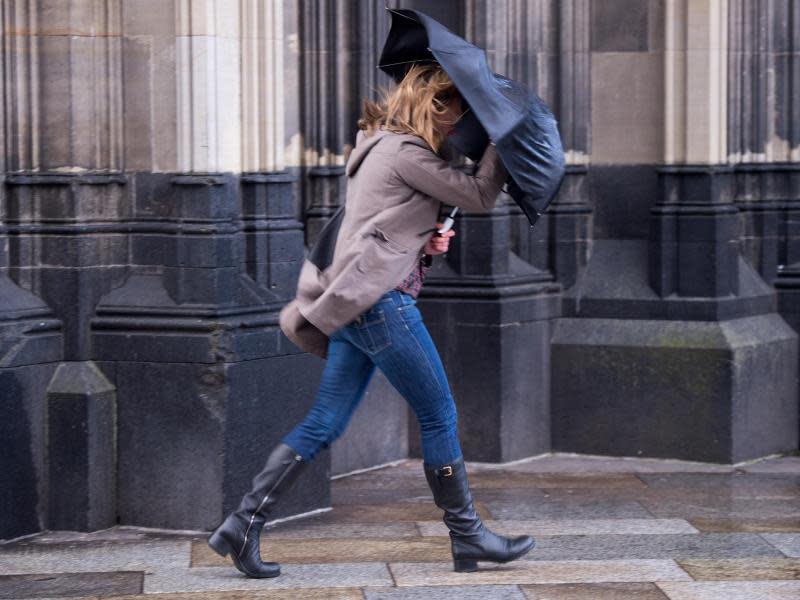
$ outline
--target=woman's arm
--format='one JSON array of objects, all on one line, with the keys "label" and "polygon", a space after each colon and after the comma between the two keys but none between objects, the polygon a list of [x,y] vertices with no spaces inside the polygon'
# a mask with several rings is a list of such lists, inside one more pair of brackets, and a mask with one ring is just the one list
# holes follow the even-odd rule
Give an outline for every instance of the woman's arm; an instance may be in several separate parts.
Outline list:
[{"label": "woman's arm", "polygon": [[494,145],[488,145],[480,161],[476,172],[473,177],[453,168],[430,150],[414,144],[406,143],[401,146],[395,164],[397,173],[406,184],[444,203],[472,212],[489,212],[493,207],[507,175]]}]

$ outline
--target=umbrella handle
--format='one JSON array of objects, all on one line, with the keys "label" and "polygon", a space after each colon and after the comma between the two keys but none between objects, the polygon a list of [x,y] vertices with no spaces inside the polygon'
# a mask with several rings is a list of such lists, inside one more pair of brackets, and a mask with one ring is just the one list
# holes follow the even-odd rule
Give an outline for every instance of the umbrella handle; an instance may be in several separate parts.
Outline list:
[{"label": "umbrella handle", "polygon": [[442,227],[436,230],[439,235],[444,234],[452,228],[454,224],[454,218],[459,211],[459,207],[454,207],[451,212],[445,220]]}]

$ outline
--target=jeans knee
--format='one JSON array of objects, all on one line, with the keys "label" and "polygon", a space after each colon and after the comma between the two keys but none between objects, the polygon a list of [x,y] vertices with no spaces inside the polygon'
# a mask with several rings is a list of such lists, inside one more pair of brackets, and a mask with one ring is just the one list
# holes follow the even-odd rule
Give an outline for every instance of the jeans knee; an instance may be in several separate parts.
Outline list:
[{"label": "jeans knee", "polygon": [[423,417],[419,419],[420,429],[423,434],[446,433],[457,432],[457,424],[458,420],[456,411],[452,409],[441,411],[433,415]]}]

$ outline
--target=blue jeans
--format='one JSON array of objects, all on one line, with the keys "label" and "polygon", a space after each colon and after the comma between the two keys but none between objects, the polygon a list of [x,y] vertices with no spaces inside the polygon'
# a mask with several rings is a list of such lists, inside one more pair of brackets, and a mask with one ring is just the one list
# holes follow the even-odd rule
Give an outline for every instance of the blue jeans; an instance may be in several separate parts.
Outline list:
[{"label": "blue jeans", "polygon": [[377,366],[411,406],[420,424],[423,460],[430,465],[443,465],[454,461],[462,455],[457,433],[457,415],[455,405],[441,360],[412,296],[392,289],[383,295],[377,303],[353,322],[339,329],[330,336],[327,361],[315,403],[307,415],[282,441],[308,461],[342,434],[364,394]]}]

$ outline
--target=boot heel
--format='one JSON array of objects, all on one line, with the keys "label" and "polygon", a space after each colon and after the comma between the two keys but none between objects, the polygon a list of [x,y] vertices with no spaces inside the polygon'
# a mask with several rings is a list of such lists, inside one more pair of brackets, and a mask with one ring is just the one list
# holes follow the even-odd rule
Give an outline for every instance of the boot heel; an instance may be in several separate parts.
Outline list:
[{"label": "boot heel", "polygon": [[478,570],[477,560],[471,559],[454,559],[454,572],[473,572]]},{"label": "boot heel", "polygon": [[224,557],[233,552],[230,545],[218,532],[214,532],[208,541],[209,547],[222,557]]}]

